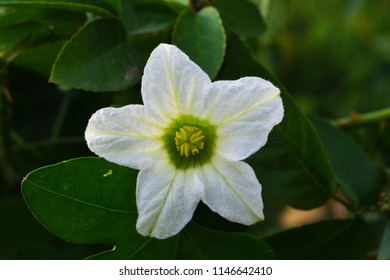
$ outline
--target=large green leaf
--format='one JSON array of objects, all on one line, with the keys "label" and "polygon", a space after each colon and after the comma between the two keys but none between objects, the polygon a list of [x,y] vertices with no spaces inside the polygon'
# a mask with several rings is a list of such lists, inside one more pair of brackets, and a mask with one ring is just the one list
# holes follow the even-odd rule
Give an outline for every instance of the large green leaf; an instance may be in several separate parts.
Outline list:
[{"label": "large green leaf", "polygon": [[299,209],[311,209],[319,206],[323,204],[328,200],[329,196],[323,189],[323,187],[315,176],[307,167],[310,163],[303,161],[303,157],[281,133],[279,128],[271,132],[267,144],[257,153],[246,160],[253,167],[258,178],[262,184],[265,195]]},{"label": "large green leaf", "polygon": [[218,0],[212,3],[214,7],[216,7],[220,14],[224,25],[228,29],[240,35],[247,36],[257,36],[264,32],[265,28],[265,24],[260,13],[259,9],[252,3],[245,0],[238,1],[234,0]]},{"label": "large green leaf", "polygon": [[137,233],[135,227],[137,216],[135,190],[137,171],[122,167],[108,162],[100,158],[80,158],[41,168],[30,173],[22,182],[22,193],[30,209],[38,221],[54,234],[67,241],[86,244],[98,243],[111,245],[114,249],[100,253],[89,258],[94,259],[186,259],[190,258],[199,259],[249,259],[273,258],[272,253],[268,246],[261,241],[243,233],[224,233],[206,229],[195,224],[190,224],[178,235],[165,240],[159,240],[142,236]]},{"label": "large green leaf", "polygon": [[141,1],[142,5],[137,5],[132,2],[132,4],[136,6],[133,9],[133,13],[130,18],[128,15],[128,22],[132,22],[127,27],[129,34],[134,35],[147,34],[154,35],[161,32],[166,31],[172,27],[177,17],[177,15],[162,1],[157,1],[154,3],[150,3],[147,1],[142,3]]},{"label": "large green leaf", "polygon": [[0,234],[0,259],[14,259],[18,260],[23,259],[78,259],[90,255],[91,251],[90,247],[67,243],[53,235],[42,227],[32,216],[20,194],[16,196],[5,196],[0,199],[0,220],[3,225]]},{"label": "large green leaf", "polygon": [[363,203],[371,203],[376,201],[381,189],[385,184],[385,175],[373,161],[361,149],[349,136],[339,129],[326,122],[319,119],[311,119],[320,136],[328,155],[339,183],[353,201]]},{"label": "large green leaf", "polygon": [[130,34],[135,35],[148,33],[157,32],[168,28],[173,25],[175,20],[175,16],[170,14],[165,13],[151,12],[139,12],[134,14],[134,21],[133,28]]},{"label": "large green leaf", "polygon": [[212,80],[215,77],[222,63],[225,52],[225,34],[218,11],[212,7],[207,7],[196,13],[191,10],[184,11],[178,18],[174,28],[173,37],[173,43],[183,51],[209,75]]},{"label": "large green leaf", "polygon": [[47,26],[46,28],[52,32],[55,32],[57,27],[58,22],[65,23],[72,26],[77,25],[79,26],[84,23],[86,19],[84,14],[56,9],[45,9],[34,7],[17,7],[19,8],[5,6],[7,7],[1,7],[0,14],[0,28],[4,28],[22,24],[28,22],[39,23],[43,24]]},{"label": "large green leaf", "polygon": [[324,149],[316,132],[307,118],[302,112],[285,88],[260,64],[254,60],[246,46],[237,37],[233,37],[228,43],[227,53],[224,66],[218,79],[234,79],[246,76],[258,76],[268,80],[280,88],[285,111],[284,119],[271,134],[267,145],[252,157],[248,161],[254,169],[259,179],[263,184],[265,193],[294,207],[304,209],[309,209],[322,205],[336,190],[334,174]]},{"label": "large green leaf", "polygon": [[2,7],[1,6],[0,13],[0,28],[2,28],[6,27],[23,23],[40,17],[42,13],[42,9],[24,8]]},{"label": "large green leaf", "polygon": [[147,5],[159,5],[163,4],[165,5],[177,13],[179,13],[188,8],[189,6],[190,1],[188,0],[132,0],[134,6],[142,6],[146,4]]},{"label": "large green leaf", "polygon": [[47,37],[51,34],[43,25],[31,23],[29,24],[25,24],[19,25],[6,28],[0,30],[0,39],[1,37],[0,46],[0,57],[4,56],[8,53],[12,51],[23,44],[29,44],[27,43],[42,38]]},{"label": "large green leaf", "polygon": [[[239,260],[254,259],[273,259],[274,255],[272,249],[264,242],[255,238],[249,234],[241,233],[229,233],[207,229],[192,222],[190,222],[188,226],[176,236],[166,240],[159,240],[150,238],[147,242],[143,243],[137,251],[131,252],[123,258],[127,259],[177,259],[182,260],[186,259],[201,260],[222,260],[235,259]],[[109,251],[89,257],[89,259],[110,259],[115,258],[112,251]]]},{"label": "large green leaf", "polygon": [[23,52],[17,59],[13,61],[14,65],[18,65],[24,68],[29,70],[40,74],[44,77],[48,77],[50,74],[52,66],[58,54],[66,41],[62,40],[63,41],[58,41],[40,45],[39,47],[31,48]]},{"label": "large green leaf", "polygon": [[129,252],[137,251],[137,248],[131,248],[132,244],[142,244],[148,242],[147,238],[142,238],[130,224],[135,224],[137,213],[134,199],[135,187],[137,172],[109,163],[104,160],[96,158],[84,158],[67,161],[51,166],[41,168],[27,175],[22,184],[22,191],[24,198],[37,220],[53,233],[66,241],[77,243],[102,243],[116,245],[112,255],[121,258]]},{"label": "large green leaf", "polygon": [[51,74],[50,81],[65,86],[91,91],[116,91],[125,89],[139,81],[141,72],[138,65],[138,57],[136,53],[126,41],[126,31],[120,20],[113,18],[101,18],[88,23],[65,44],[54,65]]},{"label": "large green leaf", "polygon": [[277,259],[362,259],[366,258],[370,247],[370,234],[365,223],[360,220],[330,220],[300,227],[281,232],[264,239],[274,251]]},{"label": "large green leaf", "polygon": [[[43,44],[50,42],[55,42],[64,38],[68,38],[76,32],[78,28],[82,25],[86,17],[79,13],[70,12],[61,10],[52,10],[48,9],[44,10],[27,8],[19,9],[7,8],[6,11],[11,11],[12,17],[6,16],[0,18],[0,57],[4,57],[9,63],[25,52],[38,47]],[[41,60],[45,60],[45,55],[44,58],[38,56],[36,59]],[[33,67],[37,68],[35,64]]]},{"label": "large green leaf", "polygon": [[112,5],[109,4],[108,1],[102,0],[0,0],[0,5],[19,7],[34,7],[51,8],[82,12],[90,12],[99,14],[104,15],[108,15],[112,14],[115,10]]},{"label": "large green leaf", "polygon": [[206,229],[194,223],[192,223],[180,234],[177,255],[177,259],[250,259],[273,259],[273,253],[266,243],[259,240],[248,234],[240,233],[228,233]]}]

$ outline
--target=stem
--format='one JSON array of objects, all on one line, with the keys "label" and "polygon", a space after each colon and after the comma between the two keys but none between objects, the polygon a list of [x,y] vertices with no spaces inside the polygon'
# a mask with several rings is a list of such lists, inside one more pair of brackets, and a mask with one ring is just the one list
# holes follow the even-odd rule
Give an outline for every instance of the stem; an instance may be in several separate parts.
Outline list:
[{"label": "stem", "polygon": [[0,79],[0,166],[1,170],[4,175],[7,185],[8,186],[12,186],[15,181],[16,175],[14,170],[12,167],[11,161],[9,153],[11,144],[10,130],[10,126],[11,112],[10,103],[4,91],[6,91],[6,88],[3,77],[0,77],[3,81],[3,83]]},{"label": "stem", "polygon": [[63,100],[61,103],[57,117],[53,127],[50,139],[53,140],[57,139],[59,135],[63,125],[65,119],[66,113],[68,109],[70,103],[71,95],[70,93],[66,93],[64,96]]},{"label": "stem", "polygon": [[351,212],[355,212],[356,210],[355,208],[345,201],[336,195],[332,196],[331,197],[331,198],[341,204],[348,210]]},{"label": "stem", "polygon": [[[41,148],[44,148],[57,145],[75,145],[84,144],[85,142],[84,138],[80,137],[69,137],[65,138],[51,139],[43,140],[38,142],[30,143],[20,142],[19,140],[19,145],[14,149],[18,151],[23,150],[37,150]],[[13,136],[16,140],[20,137],[17,135],[13,135]]]},{"label": "stem", "polygon": [[363,114],[353,113],[348,117],[340,119],[334,121],[334,124],[339,127],[350,127],[368,124],[379,122],[389,119],[390,119],[390,107],[387,108]]}]

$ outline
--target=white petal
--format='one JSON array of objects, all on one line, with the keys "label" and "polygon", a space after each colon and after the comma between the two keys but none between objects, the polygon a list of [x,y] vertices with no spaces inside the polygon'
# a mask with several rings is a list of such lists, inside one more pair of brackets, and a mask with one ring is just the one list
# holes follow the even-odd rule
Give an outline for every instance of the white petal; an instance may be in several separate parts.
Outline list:
[{"label": "white petal", "polygon": [[263,204],[261,194],[261,186],[256,177],[251,167],[247,164],[243,162],[231,162],[219,156],[216,156],[212,163],[204,167],[202,176],[204,181],[205,188],[203,201],[211,209],[227,219],[231,221],[241,223],[246,225],[250,225],[264,219],[263,212]]},{"label": "white petal", "polygon": [[160,125],[161,121],[150,116],[143,105],[129,105],[121,108],[105,108],[98,111],[90,118],[85,134],[86,141],[90,150],[109,161],[132,168],[139,169],[152,164],[158,160],[168,157],[164,151],[161,136],[163,133],[163,129]]},{"label": "white petal", "polygon": [[269,82],[257,77],[247,77],[234,81],[219,81],[215,82],[209,87],[208,92],[210,96],[208,106],[205,110],[206,118],[212,123],[218,126],[217,134],[218,138],[216,145],[219,152],[229,159],[234,160],[240,160],[244,159],[258,150],[265,144],[269,133],[276,124],[280,123],[283,117],[283,107],[279,89],[274,86]]},{"label": "white petal", "polygon": [[193,108],[203,108],[204,96],[207,93],[205,89],[211,82],[206,73],[198,66],[188,58],[189,57],[176,47],[172,45],[161,44],[151,53],[144,70],[144,74],[142,78],[142,87],[141,89],[144,105],[157,116],[167,121],[177,118],[181,114],[190,115],[194,115]]},{"label": "white petal", "polygon": [[197,206],[201,198],[202,184],[197,178],[193,169],[183,170],[178,170],[167,162],[166,164],[159,164],[149,168],[141,170],[138,176],[136,197],[138,210],[139,214],[136,227],[139,233],[146,236],[150,236],[161,239],[167,238],[176,234],[184,228],[186,224],[190,221]]}]

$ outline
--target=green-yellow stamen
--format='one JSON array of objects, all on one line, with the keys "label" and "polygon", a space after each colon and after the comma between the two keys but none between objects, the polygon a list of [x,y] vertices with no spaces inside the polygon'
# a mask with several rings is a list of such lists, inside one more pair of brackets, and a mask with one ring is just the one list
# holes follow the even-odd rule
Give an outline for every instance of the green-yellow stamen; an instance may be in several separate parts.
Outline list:
[{"label": "green-yellow stamen", "polygon": [[164,148],[170,161],[175,167],[176,169],[185,170],[191,168],[196,168],[208,163],[214,157],[217,138],[217,128],[206,120],[203,120],[193,116],[187,115],[182,115],[176,119],[167,127],[162,138],[164,144]]},{"label": "green-yellow stamen", "polygon": [[177,151],[179,151],[181,156],[189,157],[190,154],[195,155],[199,153],[199,151],[203,149],[204,145],[203,139],[205,138],[204,134],[199,128],[192,126],[182,126],[175,134],[175,142]]}]

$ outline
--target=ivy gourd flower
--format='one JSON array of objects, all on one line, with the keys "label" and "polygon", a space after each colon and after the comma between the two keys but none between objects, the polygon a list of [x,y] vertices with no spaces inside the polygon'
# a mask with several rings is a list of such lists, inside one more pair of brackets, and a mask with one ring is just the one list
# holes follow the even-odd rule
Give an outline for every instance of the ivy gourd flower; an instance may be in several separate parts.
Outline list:
[{"label": "ivy gourd flower", "polygon": [[138,216],[136,227],[140,234],[162,239],[175,235],[190,221],[199,202],[203,201],[209,208],[231,221],[249,225],[264,219],[261,187],[252,168],[242,160],[259,150],[266,143],[268,135],[272,128],[282,120],[284,112],[279,90],[269,82],[257,77],[246,77],[233,81],[221,81],[211,82],[207,74],[174,45],[160,44],[151,54],[145,66],[141,89],[144,105],[130,105],[119,108],[104,108],[96,112],[89,121],[85,134],[86,140],[91,151],[108,160],[117,164],[140,170],[137,180],[136,197]]}]

